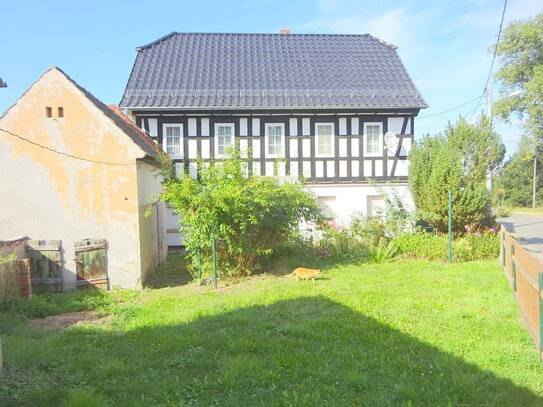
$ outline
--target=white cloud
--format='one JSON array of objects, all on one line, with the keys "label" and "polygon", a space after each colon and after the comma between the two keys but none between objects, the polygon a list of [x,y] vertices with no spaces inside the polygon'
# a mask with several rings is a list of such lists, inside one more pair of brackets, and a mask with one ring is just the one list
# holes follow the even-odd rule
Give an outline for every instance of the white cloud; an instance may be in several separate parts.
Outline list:
[{"label": "white cloud", "polygon": [[422,24],[427,20],[432,18],[435,14],[429,11],[417,12],[410,12],[405,6],[393,9],[384,13],[378,14],[369,8],[359,11],[354,8],[349,11],[349,15],[345,17],[345,13],[332,13],[328,7],[329,0],[322,0],[318,18],[295,28],[299,32],[318,31],[331,33],[354,34],[359,34],[368,33],[378,38],[404,49],[408,49],[413,50],[417,43],[417,36],[419,32],[416,27]]}]

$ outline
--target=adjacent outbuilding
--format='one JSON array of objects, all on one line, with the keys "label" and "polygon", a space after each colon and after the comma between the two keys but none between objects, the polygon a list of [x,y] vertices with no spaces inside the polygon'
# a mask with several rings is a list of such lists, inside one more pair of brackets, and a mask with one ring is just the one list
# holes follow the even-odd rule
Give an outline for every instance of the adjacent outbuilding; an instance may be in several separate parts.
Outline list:
[{"label": "adjacent outbuilding", "polygon": [[166,256],[167,250],[164,205],[150,203],[153,197],[161,191],[161,179],[157,174],[159,150],[154,142],[115,107],[106,106],[59,69],[53,66],[38,79],[0,119],[0,240],[18,236],[29,236],[29,256],[34,263],[31,276],[52,291],[92,286],[107,287],[138,288]]}]

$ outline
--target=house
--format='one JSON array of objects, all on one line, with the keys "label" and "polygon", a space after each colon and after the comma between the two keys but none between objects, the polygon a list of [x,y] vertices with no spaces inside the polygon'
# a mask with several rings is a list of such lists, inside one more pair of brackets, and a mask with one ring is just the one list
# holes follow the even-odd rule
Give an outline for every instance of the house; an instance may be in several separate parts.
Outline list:
[{"label": "house", "polygon": [[[174,158],[179,172],[196,176],[198,169],[195,160],[199,155],[204,161],[222,159],[228,148],[236,144],[250,155],[250,169],[257,174],[293,177],[303,176],[328,217],[347,222],[353,212],[359,211],[372,216],[379,212],[383,203],[381,193],[395,188],[409,206],[413,203],[407,187],[408,157],[414,138],[414,120],[421,109],[427,106],[404,67],[394,46],[369,35],[348,35],[292,34],[286,29],[279,34],[172,33],[137,49],[137,56],[120,105],[145,130]],[[169,243],[178,242],[176,217],[169,213]]]},{"label": "house", "polygon": [[[156,175],[158,149],[155,143],[117,108],[107,107],[58,68],[52,67],[39,78],[0,118],[0,240],[23,236],[30,237],[29,249],[35,261],[41,268],[32,270],[33,278],[40,278],[43,284],[55,284],[53,290],[66,289],[91,285],[130,288],[137,288],[167,255],[164,205],[150,205],[150,199],[161,191],[161,180]],[[151,216],[144,216],[149,208]]]}]

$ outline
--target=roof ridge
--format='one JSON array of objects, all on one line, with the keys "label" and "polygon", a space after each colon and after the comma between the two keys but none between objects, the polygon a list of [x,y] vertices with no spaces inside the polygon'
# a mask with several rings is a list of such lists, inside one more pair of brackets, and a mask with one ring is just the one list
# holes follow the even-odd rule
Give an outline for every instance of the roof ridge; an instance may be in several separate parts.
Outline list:
[{"label": "roof ridge", "polygon": [[152,46],[157,44],[179,33],[176,32],[174,31],[170,33],[166,35],[165,35],[154,41],[145,45],[138,47],[136,47],[135,51],[140,51],[144,49],[149,48]]},{"label": "roof ridge", "polygon": [[135,48],[138,52],[158,44],[174,36],[181,35],[196,35],[209,36],[213,35],[238,36],[263,36],[302,37],[300,36],[309,37],[370,37],[386,45],[396,48],[394,45],[375,37],[368,33],[359,34],[345,33],[291,33],[287,34],[275,33],[238,33],[216,32],[178,32],[174,31],[168,34],[167,34],[152,42]]}]

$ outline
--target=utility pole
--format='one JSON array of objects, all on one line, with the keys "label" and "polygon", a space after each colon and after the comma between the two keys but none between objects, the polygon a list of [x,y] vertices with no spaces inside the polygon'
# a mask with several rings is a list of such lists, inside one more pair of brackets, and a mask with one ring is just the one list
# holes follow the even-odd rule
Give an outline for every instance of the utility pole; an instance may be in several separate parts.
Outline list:
[{"label": "utility pole", "polygon": [[537,148],[536,151],[534,155],[534,162],[533,181],[533,203],[532,207],[535,212],[536,204],[536,186],[537,166]]},{"label": "utility pole", "polygon": [[[487,112],[490,122],[491,132],[492,130],[492,121],[493,123],[492,116],[492,87],[491,83],[489,83],[487,89]],[[487,176],[486,187],[489,192],[492,190],[493,182],[492,177],[492,173],[489,168],[487,171]]]},{"label": "utility pole", "polygon": [[490,120],[492,124],[492,87],[491,83],[488,84],[487,93],[487,113],[490,119]]}]

